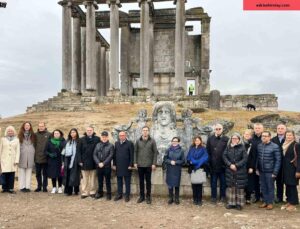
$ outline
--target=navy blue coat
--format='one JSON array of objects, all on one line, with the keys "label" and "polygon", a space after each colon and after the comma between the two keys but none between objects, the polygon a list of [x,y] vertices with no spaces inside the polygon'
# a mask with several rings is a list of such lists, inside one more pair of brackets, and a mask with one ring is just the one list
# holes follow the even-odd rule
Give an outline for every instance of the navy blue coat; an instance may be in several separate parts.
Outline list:
[{"label": "navy blue coat", "polygon": [[128,167],[133,167],[134,153],[134,144],[130,141],[126,139],[126,141],[125,142],[121,144],[118,140],[115,144],[114,154],[113,159],[113,165],[116,166],[116,173],[118,177],[126,176],[130,176],[131,174],[131,170],[128,169]]},{"label": "navy blue coat", "polygon": [[[168,149],[167,150],[164,156],[164,159],[163,159],[167,166],[166,167],[166,182],[169,187],[178,187],[180,186],[181,174],[182,165],[184,164],[185,160],[184,152],[182,148],[179,146],[178,148],[174,150]],[[171,165],[171,163],[172,159],[176,163],[175,165]]]}]

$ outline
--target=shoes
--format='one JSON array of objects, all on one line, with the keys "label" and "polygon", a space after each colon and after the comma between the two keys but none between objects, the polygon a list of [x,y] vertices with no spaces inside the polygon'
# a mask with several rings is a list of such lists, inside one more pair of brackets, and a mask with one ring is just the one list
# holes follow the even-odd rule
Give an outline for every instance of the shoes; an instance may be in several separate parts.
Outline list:
[{"label": "shoes", "polygon": [[95,199],[96,198],[96,194],[90,194],[90,197]]},{"label": "shoes", "polygon": [[289,203],[286,204],[281,207],[281,210],[283,210],[287,209],[290,205]]},{"label": "shoes", "polygon": [[176,205],[179,205],[180,203],[179,198],[175,198],[175,201],[174,201]]},{"label": "shoes", "polygon": [[268,210],[272,210],[273,209],[273,205],[272,204],[268,204],[266,208]]},{"label": "shoes", "polygon": [[118,201],[118,200],[122,199],[122,195],[118,194],[114,199],[114,201]]},{"label": "shoes", "polygon": [[241,205],[237,205],[236,208],[238,210],[242,210],[242,206]]},{"label": "shoes", "polygon": [[193,204],[196,205],[198,205],[198,201],[197,200],[193,200]]},{"label": "shoes", "polygon": [[211,198],[211,202],[212,204],[216,204],[217,202],[216,198]]},{"label": "shoes", "polygon": [[173,203],[174,202],[173,198],[169,198],[168,203],[169,205]]},{"label": "shoes", "polygon": [[236,206],[228,204],[224,207],[227,209],[232,209],[236,208]]},{"label": "shoes", "polygon": [[226,198],[222,197],[220,200],[221,203],[226,203]]},{"label": "shoes", "polygon": [[297,211],[297,209],[295,205],[290,205],[285,209],[290,212]]},{"label": "shoes", "polygon": [[22,192],[26,192],[26,188],[23,188],[19,190]]},{"label": "shoes", "polygon": [[266,208],[268,205],[266,203],[262,203],[259,207],[260,208]]},{"label": "shoes", "polygon": [[88,197],[87,195],[81,195],[81,199],[84,199]]},{"label": "shoes", "polygon": [[125,202],[129,202],[130,201],[130,197],[129,196],[125,196]]},{"label": "shoes", "polygon": [[9,192],[8,191],[8,190],[2,190],[1,193]]},{"label": "shoes", "polygon": [[71,193],[65,193],[65,196],[71,196],[73,194]]},{"label": "shoes", "polygon": [[38,188],[33,191],[35,192],[40,192],[41,190],[41,188]]},{"label": "shoes", "polygon": [[111,194],[108,194],[107,192],[106,199],[107,200],[111,200]]},{"label": "shoes", "polygon": [[99,192],[101,193],[96,193],[95,198],[95,199],[99,199],[103,197],[103,192]]},{"label": "shoes", "polygon": [[140,196],[137,201],[137,203],[142,203],[145,199],[145,198]]},{"label": "shoes", "polygon": [[15,194],[17,193],[13,190],[8,190],[8,193],[11,194]]},{"label": "shoes", "polygon": [[43,192],[48,192],[47,188],[43,188]]},{"label": "shoes", "polygon": [[199,206],[202,206],[203,204],[202,200],[201,202],[200,200],[198,203]]},{"label": "shoes", "polygon": [[250,200],[246,200],[246,205],[250,205],[251,203],[251,201]]},{"label": "shoes", "polygon": [[31,192],[31,190],[29,189],[25,189],[25,192]]},{"label": "shoes", "polygon": [[54,187],[51,192],[51,194],[55,194],[57,192],[57,188],[55,187]]},{"label": "shoes", "polygon": [[150,196],[146,198],[146,202],[147,204],[151,204],[152,201]]},{"label": "shoes", "polygon": [[58,194],[62,194],[63,192],[63,191],[62,187],[59,187],[58,190]]}]

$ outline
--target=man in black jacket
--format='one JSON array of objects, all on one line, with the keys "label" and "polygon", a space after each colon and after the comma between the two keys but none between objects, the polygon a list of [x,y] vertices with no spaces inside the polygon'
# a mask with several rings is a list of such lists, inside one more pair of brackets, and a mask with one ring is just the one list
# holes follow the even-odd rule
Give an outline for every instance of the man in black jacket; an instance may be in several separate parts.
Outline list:
[{"label": "man in black jacket", "polygon": [[[285,134],[287,129],[285,125],[283,124],[279,124],[277,127],[277,135],[271,139],[271,141],[278,145],[280,149],[281,153],[281,158],[283,158],[283,151],[282,146],[285,141]],[[276,201],[278,203],[283,202],[283,191],[284,187],[283,180],[283,176],[282,163],[277,177],[276,178],[276,194],[275,203]]]},{"label": "man in black jacket", "polygon": [[78,160],[81,167],[82,175],[83,179],[82,180],[82,191],[81,198],[85,198],[89,196],[89,195],[93,198],[95,198],[96,188],[96,166],[93,157],[93,153],[96,146],[100,141],[99,137],[95,135],[93,126],[89,126],[86,130],[85,136],[81,137],[79,142],[77,150],[77,154],[79,158]]},{"label": "man in black jacket", "polygon": [[115,150],[113,160],[114,170],[116,170],[117,180],[117,185],[118,193],[114,200],[117,201],[123,198],[123,178],[125,181],[125,185],[126,189],[125,194],[125,202],[128,202],[130,199],[131,174],[133,164],[134,150],[134,146],[132,142],[128,140],[127,139],[126,132],[122,130],[119,134],[119,139],[115,144]]},{"label": "man in black jacket", "polygon": [[223,135],[223,126],[220,124],[216,124],[214,128],[214,134],[208,138],[207,143],[207,150],[209,157],[211,177],[211,199],[212,203],[216,203],[217,199],[217,182],[219,178],[220,184],[220,200],[225,203],[226,194],[225,167],[223,159],[223,153],[225,150],[229,139],[227,136]]},{"label": "man in black jacket", "polygon": [[263,204],[259,208],[265,208],[269,210],[273,209],[274,193],[274,180],[278,174],[281,164],[281,153],[278,145],[272,142],[271,141],[271,133],[268,131],[264,131],[262,134],[262,143],[259,143],[257,147],[257,161],[256,172],[258,176],[259,174],[260,179],[261,189],[263,197]]},{"label": "man in black jacket", "polygon": [[108,132],[104,130],[101,134],[101,142],[96,145],[93,155],[94,160],[96,164],[97,169],[98,183],[98,191],[96,194],[95,198],[98,199],[103,197],[103,180],[105,176],[106,186],[107,196],[107,200],[111,200],[111,162],[113,157],[114,151],[114,146],[109,142],[108,137]]}]

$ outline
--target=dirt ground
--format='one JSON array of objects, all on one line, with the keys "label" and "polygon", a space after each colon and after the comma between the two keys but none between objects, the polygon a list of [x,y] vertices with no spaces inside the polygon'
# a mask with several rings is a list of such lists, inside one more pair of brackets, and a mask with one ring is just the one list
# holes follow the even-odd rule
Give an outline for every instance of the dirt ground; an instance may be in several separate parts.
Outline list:
[{"label": "dirt ground", "polygon": [[101,199],[97,200],[90,198],[82,199],[78,196],[67,197],[62,194],[38,193],[22,193],[18,191],[15,195],[0,193],[0,228],[213,228],[217,229],[228,228],[239,228],[243,229],[258,228],[300,228],[300,211],[289,213],[280,209],[278,204],[274,210],[270,211],[259,209],[256,204],[246,207],[241,211],[225,209],[222,204],[214,205],[210,204],[209,201],[204,201],[204,205],[200,207],[192,205],[191,199],[182,199],[180,205],[174,205],[168,206],[166,198],[154,197],[152,205],[147,205],[146,203],[136,204],[137,196],[131,198],[130,202],[126,203],[122,200],[116,202],[112,200]]}]

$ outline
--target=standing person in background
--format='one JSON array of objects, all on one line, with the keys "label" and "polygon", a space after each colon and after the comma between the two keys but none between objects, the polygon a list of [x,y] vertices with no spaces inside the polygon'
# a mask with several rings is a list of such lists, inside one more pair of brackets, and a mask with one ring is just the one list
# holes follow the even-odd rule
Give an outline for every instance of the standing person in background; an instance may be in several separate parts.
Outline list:
[{"label": "standing person in background", "polygon": [[[57,193],[61,194],[63,193],[62,186],[62,180],[63,178],[61,173],[62,165],[62,151],[65,145],[65,141],[63,137],[63,133],[61,130],[57,129],[52,132],[52,133],[50,138],[45,148],[45,155],[47,155],[47,173],[48,177],[52,179],[52,183],[53,187],[51,193],[53,194]],[[58,190],[57,187],[57,181],[58,183]]]},{"label": "standing person in background", "polygon": [[114,201],[117,201],[123,198],[123,178],[125,181],[125,189],[126,187],[125,196],[125,202],[128,202],[130,200],[131,184],[131,173],[133,165],[134,155],[134,144],[130,141],[127,139],[127,135],[125,131],[120,131],[119,134],[119,139],[115,144],[115,150],[113,160],[114,170],[116,170],[117,182],[117,194],[115,198],[114,197]]},{"label": "standing person in background", "polygon": [[214,128],[214,134],[208,138],[207,143],[207,150],[209,157],[210,168],[211,176],[211,202],[216,204],[217,200],[217,182],[219,178],[220,184],[220,201],[225,202],[226,196],[225,166],[224,164],[223,157],[223,153],[226,148],[228,141],[228,137],[224,135],[223,134],[223,126],[220,124],[216,124]]},{"label": "standing person in background", "polygon": [[27,122],[23,123],[19,131],[18,137],[20,142],[20,151],[19,172],[19,178],[18,176],[19,187],[20,191],[25,192],[30,192],[31,183],[32,171],[32,170],[34,166],[34,162],[35,148],[34,149],[35,141],[35,135],[31,124],[32,123]]},{"label": "standing person in background", "polygon": [[258,144],[262,142],[262,133],[264,130],[263,124],[259,123],[255,123],[254,126],[254,134],[250,142],[251,144],[251,149],[249,153],[248,160],[248,173],[251,174],[255,174],[252,176],[250,176],[250,180],[249,182],[252,187],[250,187],[250,190],[254,190],[255,194],[255,203],[260,201],[261,195],[260,181],[260,177],[256,174],[257,156],[258,152],[257,153],[257,148]]},{"label": "standing person in background", "polygon": [[149,136],[149,127],[146,126],[142,128],[142,136],[137,140],[135,144],[134,155],[134,165],[138,170],[139,177],[140,195],[139,200],[138,198],[137,203],[142,203],[145,199],[145,179],[146,181],[146,200],[147,204],[151,204],[151,179],[152,171],[156,170],[156,165],[158,152],[155,140]]},{"label": "standing person in background", "polygon": [[299,181],[296,177],[297,168],[296,164],[297,158],[300,156],[298,155],[299,149],[299,144],[297,144],[294,131],[286,131],[285,137],[285,141],[282,146],[283,151],[283,160],[282,164],[283,180],[286,187],[287,204],[282,207],[281,209],[285,209],[288,211],[293,211],[297,210],[295,206],[299,204],[299,200],[297,188]]},{"label": "standing person in background", "polygon": [[179,137],[173,137],[171,142],[171,146],[167,150],[164,156],[163,160],[166,165],[166,182],[168,187],[169,193],[169,199],[168,204],[172,204],[174,199],[174,188],[175,190],[175,204],[179,204],[180,203],[179,198],[181,175],[182,165],[184,164],[185,160],[184,156],[184,152],[180,145],[179,144],[180,140]]},{"label": "standing person in background", "polygon": [[73,191],[77,196],[79,192],[80,178],[80,167],[78,163],[77,149],[79,140],[79,136],[78,132],[76,128],[72,128],[69,133],[68,136],[66,144],[62,154],[63,154],[63,164],[64,172],[63,183],[65,187],[64,193],[68,196],[72,196]]},{"label": "standing person in background", "polygon": [[[275,203],[282,203],[283,201],[283,192],[284,188],[283,177],[283,172],[282,168],[283,164],[282,163],[277,177],[276,178],[276,192]],[[277,127],[277,135],[271,139],[271,141],[278,145],[281,151],[281,156],[283,159],[283,151],[282,147],[285,141],[285,134],[287,129],[285,125],[283,124],[279,124]],[[283,160],[282,161],[283,163]]]},{"label": "standing person in background", "polygon": [[108,135],[109,135],[107,131],[103,131],[101,134],[101,142],[96,145],[93,155],[94,160],[97,167],[98,185],[98,190],[95,198],[98,199],[103,197],[103,181],[105,177],[106,185],[106,198],[107,200],[111,200],[111,162],[113,158],[114,152],[114,145],[109,142]]},{"label": "standing person in background", "polygon": [[251,204],[251,196],[254,190],[254,176],[255,174],[251,168],[255,167],[255,162],[251,161],[251,157],[249,157],[252,146],[251,140],[253,135],[253,131],[251,129],[247,129],[246,131],[245,129],[243,136],[243,140],[246,152],[247,152],[247,174],[248,180],[247,185],[245,189],[246,197],[246,204]]},{"label": "standing person in background", "polygon": [[35,155],[34,159],[35,161],[36,173],[37,187],[35,191],[36,192],[41,192],[39,191],[47,192],[48,181],[47,174],[47,157],[44,152],[46,145],[47,144],[50,137],[51,133],[47,131],[46,125],[45,122],[39,122],[37,131],[35,134],[36,139],[35,144]]},{"label": "standing person in background", "polygon": [[96,190],[96,166],[93,157],[93,153],[96,146],[100,141],[100,138],[95,134],[94,129],[92,126],[88,126],[90,127],[87,127],[83,137],[82,138],[81,137],[77,148],[77,152],[79,159],[79,164],[81,167],[81,171],[83,179],[82,180],[82,191],[81,198],[83,199],[88,197],[89,196],[93,198],[95,198]]},{"label": "standing person in background", "polygon": [[7,192],[11,194],[15,194],[14,188],[14,184],[15,172],[16,172],[19,161],[20,155],[20,144],[15,128],[12,126],[8,126],[5,131],[4,135],[5,136],[1,138],[0,143],[0,162],[2,174],[4,181],[4,185],[2,185],[2,192]]},{"label": "standing person in background", "polygon": [[[187,162],[189,166],[188,170],[191,175],[192,171],[197,171],[198,169],[202,169],[207,170],[208,166],[207,164],[208,160],[208,154],[206,149],[203,145],[202,139],[199,135],[193,139],[193,143],[189,150],[187,157]],[[196,205],[202,205],[203,184],[192,184],[193,196],[193,203]]]},{"label": "standing person in background", "polygon": [[247,169],[246,165],[247,161],[247,153],[240,135],[238,133],[234,133],[231,138],[225,151],[223,155],[223,159],[225,163],[226,167],[226,179],[227,191],[226,189],[227,197],[227,203],[226,208],[229,209],[235,208],[238,210],[242,210],[242,206],[244,205],[244,190],[246,186],[247,182]]}]

